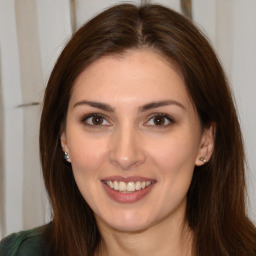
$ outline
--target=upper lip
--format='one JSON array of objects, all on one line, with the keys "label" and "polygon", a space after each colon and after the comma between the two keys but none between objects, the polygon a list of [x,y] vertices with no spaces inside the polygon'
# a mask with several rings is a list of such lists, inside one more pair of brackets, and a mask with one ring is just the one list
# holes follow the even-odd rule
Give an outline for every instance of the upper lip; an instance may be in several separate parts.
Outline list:
[{"label": "upper lip", "polygon": [[155,179],[149,178],[138,176],[122,177],[124,176],[111,176],[101,179],[103,181],[116,181],[131,182],[131,181],[134,182],[139,181],[143,182],[144,181],[156,181]]}]

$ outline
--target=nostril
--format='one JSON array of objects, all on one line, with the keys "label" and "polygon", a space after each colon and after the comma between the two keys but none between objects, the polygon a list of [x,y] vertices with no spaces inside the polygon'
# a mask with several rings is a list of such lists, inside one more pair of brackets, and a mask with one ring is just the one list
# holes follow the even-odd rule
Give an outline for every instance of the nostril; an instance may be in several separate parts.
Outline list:
[{"label": "nostril", "polygon": [[128,157],[127,156],[123,157],[114,157],[110,158],[111,163],[117,166],[123,170],[128,170],[134,167],[135,166],[141,165],[145,160],[145,156],[144,158],[143,154],[135,154],[135,155]]},{"label": "nostril", "polygon": [[144,162],[145,158],[144,154],[143,149],[140,144],[138,140],[139,139],[136,133],[132,127],[127,127],[122,129],[124,130],[117,132],[111,141],[111,143],[109,149],[109,159],[111,162],[113,164],[124,170],[127,170],[136,165],[138,165]]}]

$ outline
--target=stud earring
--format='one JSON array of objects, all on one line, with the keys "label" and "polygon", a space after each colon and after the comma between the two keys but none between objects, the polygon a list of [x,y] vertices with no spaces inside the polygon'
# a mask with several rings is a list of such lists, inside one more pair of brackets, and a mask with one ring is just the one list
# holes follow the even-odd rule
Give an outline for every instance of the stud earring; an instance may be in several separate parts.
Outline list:
[{"label": "stud earring", "polygon": [[202,156],[199,160],[205,163],[208,161],[203,157]]},{"label": "stud earring", "polygon": [[64,152],[64,158],[67,162],[70,158],[70,157],[67,152]]}]

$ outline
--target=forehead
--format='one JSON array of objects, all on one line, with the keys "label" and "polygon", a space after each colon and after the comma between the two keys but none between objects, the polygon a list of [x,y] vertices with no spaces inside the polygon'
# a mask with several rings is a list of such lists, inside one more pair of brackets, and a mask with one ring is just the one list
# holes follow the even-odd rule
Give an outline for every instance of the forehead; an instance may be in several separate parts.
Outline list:
[{"label": "forehead", "polygon": [[81,100],[84,96],[88,100],[95,100],[111,102],[115,99],[117,102],[118,96],[122,101],[126,100],[130,102],[133,100],[140,101],[161,100],[164,98],[168,99],[170,98],[178,99],[184,103],[189,104],[190,100],[181,73],[175,64],[165,58],[160,54],[154,51],[145,49],[143,50],[137,50],[129,51],[121,55],[115,55],[105,56],[99,59],[86,68],[78,77],[74,83],[71,98],[71,102]]}]

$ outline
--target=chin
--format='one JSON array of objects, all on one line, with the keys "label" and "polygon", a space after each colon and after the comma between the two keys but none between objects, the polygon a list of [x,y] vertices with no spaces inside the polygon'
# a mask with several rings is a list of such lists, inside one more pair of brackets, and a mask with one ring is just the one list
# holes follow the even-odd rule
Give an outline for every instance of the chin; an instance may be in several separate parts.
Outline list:
[{"label": "chin", "polygon": [[103,221],[106,225],[112,229],[122,232],[139,232],[147,229],[151,226],[153,225],[154,221],[149,219],[152,219],[152,217],[150,218],[146,216],[141,214],[141,217],[138,213],[134,212],[125,212],[127,213],[118,214],[114,215],[107,219],[102,219],[98,221],[102,222]]},{"label": "chin", "polygon": [[141,232],[149,228],[150,226],[149,224],[145,223],[136,223],[138,222],[130,223],[125,223],[121,222],[119,223],[109,223],[110,227],[111,225],[112,229],[114,229],[121,232]]}]

